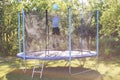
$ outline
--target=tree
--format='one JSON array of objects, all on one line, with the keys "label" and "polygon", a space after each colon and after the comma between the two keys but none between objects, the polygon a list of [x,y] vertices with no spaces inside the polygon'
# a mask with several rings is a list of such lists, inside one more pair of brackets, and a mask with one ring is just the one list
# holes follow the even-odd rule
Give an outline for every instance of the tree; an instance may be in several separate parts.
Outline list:
[{"label": "tree", "polygon": [[104,49],[102,46],[101,49],[103,52],[107,54],[114,53],[114,54],[119,52],[120,44],[119,45],[120,33],[120,16],[119,12],[120,14],[120,8],[119,10],[120,6],[120,1],[118,0],[104,0],[102,6],[101,10],[102,14],[102,16],[100,18],[100,22],[101,26],[100,30],[101,38],[101,43],[102,41],[101,46],[105,45],[104,46]]},{"label": "tree", "polygon": [[119,10],[120,6],[120,2],[117,0],[108,0],[110,1],[105,0],[104,3],[103,8],[102,6],[103,10],[103,11],[100,22],[101,22],[102,26],[101,33],[105,36],[114,36],[118,41],[117,37],[118,39],[120,36],[120,13],[119,15],[120,11],[120,8]]}]

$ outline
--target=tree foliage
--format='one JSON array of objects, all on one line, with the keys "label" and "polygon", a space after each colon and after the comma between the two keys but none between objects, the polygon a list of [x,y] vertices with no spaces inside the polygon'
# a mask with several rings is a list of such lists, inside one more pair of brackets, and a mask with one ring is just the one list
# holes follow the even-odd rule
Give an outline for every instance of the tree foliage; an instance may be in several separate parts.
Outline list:
[{"label": "tree foliage", "polygon": [[100,21],[102,25],[101,34],[103,34],[105,36],[113,36],[118,40],[120,36],[120,13],[119,15],[120,11],[120,8],[119,10],[120,6],[120,2],[117,0],[108,0],[110,1],[106,0],[105,0],[103,5],[102,8],[102,15],[100,19],[102,19]]},{"label": "tree foliage", "polygon": [[[102,1],[102,3],[101,10],[102,14],[100,18],[100,22],[101,26],[100,31],[101,36],[101,50],[105,51],[103,53],[109,54],[111,53],[115,54],[119,52],[120,44],[119,45],[120,37],[120,16],[119,12],[120,14],[120,8],[119,10],[120,6],[120,1],[118,0],[106,0]],[[103,46],[104,44],[104,47],[102,47]]]},{"label": "tree foliage", "polygon": [[[100,38],[100,42],[103,42],[99,45],[102,46],[103,46],[105,42],[107,46],[109,44],[110,47],[108,48],[113,48],[110,46],[118,44],[120,37],[120,1],[118,0],[88,0],[88,1],[87,5],[82,6],[82,3],[78,2],[81,0],[72,0],[72,2],[69,1],[71,0],[3,0],[1,1],[0,2],[0,14],[3,16],[0,16],[0,38],[0,55],[13,55],[17,53],[18,51],[18,39],[17,34],[18,16],[18,12],[21,12],[23,8],[27,11],[32,11],[36,10],[38,12],[42,11],[47,10],[52,13],[54,13],[58,12],[61,16],[62,14],[64,21],[66,17],[67,19],[68,9],[71,6],[73,10],[71,11],[73,11],[72,16],[73,14],[73,19],[72,19],[74,22],[79,21],[75,24],[74,25],[79,27],[79,22],[80,16],[77,16],[82,12],[81,10],[83,6],[85,12],[86,11],[92,11],[99,10],[100,14],[99,16],[100,26],[100,32],[99,30]],[[93,15],[92,20],[92,24],[90,32],[93,34],[95,34],[96,33],[94,29],[96,25],[95,22],[96,17],[97,16]],[[52,10],[52,6],[55,2],[56,3],[59,5],[59,11]],[[63,21],[61,24],[65,26],[64,28],[68,28],[67,27],[67,22]],[[117,45],[115,51],[117,48],[117,51],[120,47],[119,45]],[[114,44],[109,43],[106,43],[106,41],[109,42],[109,41],[113,43]],[[106,50],[106,52],[108,51],[108,54],[110,50],[107,50]],[[107,39],[108,40],[103,40],[103,39]],[[113,50],[110,52],[114,52]],[[102,49],[104,48],[99,47]],[[65,30],[67,29],[63,29]],[[77,27],[76,28],[77,30]]]}]

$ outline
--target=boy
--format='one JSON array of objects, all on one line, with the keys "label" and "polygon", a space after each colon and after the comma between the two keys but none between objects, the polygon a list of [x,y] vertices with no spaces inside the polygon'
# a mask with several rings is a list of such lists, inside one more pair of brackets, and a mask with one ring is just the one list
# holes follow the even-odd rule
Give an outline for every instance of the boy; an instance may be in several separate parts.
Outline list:
[{"label": "boy", "polygon": [[54,42],[55,44],[56,42],[58,47],[59,45],[59,40],[58,42],[59,38],[58,37],[60,34],[59,24],[60,18],[57,14],[55,14],[52,19],[52,29],[53,39],[53,43],[54,41],[53,46],[54,49],[55,47],[55,45]]}]

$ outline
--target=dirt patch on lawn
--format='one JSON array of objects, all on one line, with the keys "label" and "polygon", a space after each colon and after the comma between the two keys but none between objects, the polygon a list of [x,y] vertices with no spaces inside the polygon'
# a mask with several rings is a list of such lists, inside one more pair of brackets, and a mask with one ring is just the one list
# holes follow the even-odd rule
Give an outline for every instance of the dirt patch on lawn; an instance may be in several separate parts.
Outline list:
[{"label": "dirt patch on lawn", "polygon": [[98,71],[89,69],[87,68],[81,68],[75,67],[71,69],[71,72],[72,74],[69,73],[69,68],[67,67],[54,67],[56,68],[52,67],[49,67],[45,69],[43,73],[43,76],[46,76],[58,78],[68,78],[70,80],[98,80],[98,77],[99,79],[101,75]]},{"label": "dirt patch on lawn", "polygon": [[[89,69],[74,67],[76,68],[72,68],[72,73],[75,73],[84,71],[88,70],[88,72],[75,74],[69,74],[69,68],[67,67],[47,67],[49,68],[44,68],[43,75],[41,80],[102,80],[102,79],[101,75],[98,71]],[[15,74],[18,74],[20,78],[20,73],[23,78],[22,80],[26,80],[24,79],[25,77],[24,78],[25,75],[30,77],[31,79],[32,69],[29,70],[28,69],[26,73],[25,73],[21,70],[16,70],[11,73],[14,74],[15,77]],[[35,73],[34,78],[37,78],[35,77],[39,78],[39,74],[37,73]],[[34,79],[37,80],[39,79]]]}]

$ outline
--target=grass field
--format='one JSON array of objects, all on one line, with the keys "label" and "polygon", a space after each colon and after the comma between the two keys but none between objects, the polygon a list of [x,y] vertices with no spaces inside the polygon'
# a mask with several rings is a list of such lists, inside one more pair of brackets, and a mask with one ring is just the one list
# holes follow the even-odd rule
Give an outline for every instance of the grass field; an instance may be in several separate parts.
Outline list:
[{"label": "grass field", "polygon": [[[119,58],[115,58],[111,57],[113,58],[99,58],[99,60],[97,70],[94,69],[94,67],[96,65],[94,65],[95,61],[90,60],[92,59],[87,59],[86,61],[86,65],[84,66],[88,66],[86,68],[80,67],[78,66],[80,65],[78,60],[73,60],[72,63],[73,65],[72,72],[76,72],[77,70],[77,72],[82,71],[87,69],[92,71],[90,71],[85,73],[74,75],[70,75],[68,72],[68,68],[66,65],[65,67],[66,61],[63,60],[59,61],[52,61],[46,62],[46,68],[44,68],[43,76],[41,80],[120,80],[120,60]],[[11,57],[7,57],[7,58],[0,57],[0,80],[40,80],[39,75],[40,74],[35,74],[34,78],[33,79],[31,78],[33,63],[35,61],[28,61],[28,69],[25,74],[22,69],[22,67],[20,61],[20,59]],[[93,63],[94,66],[91,66]]]}]

